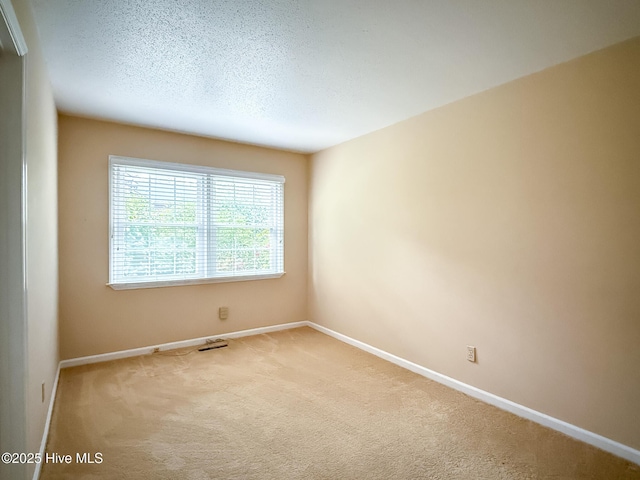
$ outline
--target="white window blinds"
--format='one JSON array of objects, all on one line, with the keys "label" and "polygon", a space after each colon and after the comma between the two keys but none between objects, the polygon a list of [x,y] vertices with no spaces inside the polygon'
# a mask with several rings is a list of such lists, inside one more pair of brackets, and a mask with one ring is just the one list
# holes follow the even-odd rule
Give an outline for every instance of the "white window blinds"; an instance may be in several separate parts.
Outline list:
[{"label": "white window blinds", "polygon": [[284,272],[284,177],[279,176],[111,156],[109,161],[110,177],[110,276],[109,285],[116,289],[135,288],[221,281],[232,281],[280,277]]}]

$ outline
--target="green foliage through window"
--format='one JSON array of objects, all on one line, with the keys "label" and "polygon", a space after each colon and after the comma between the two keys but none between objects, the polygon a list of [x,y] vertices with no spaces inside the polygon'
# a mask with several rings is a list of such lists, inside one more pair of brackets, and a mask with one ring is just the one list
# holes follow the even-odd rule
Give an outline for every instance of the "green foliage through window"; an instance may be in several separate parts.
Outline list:
[{"label": "green foliage through window", "polygon": [[253,275],[282,272],[283,233],[282,216],[282,181],[273,182],[170,169],[150,168],[145,166],[112,164],[112,276],[120,283],[182,279]]}]

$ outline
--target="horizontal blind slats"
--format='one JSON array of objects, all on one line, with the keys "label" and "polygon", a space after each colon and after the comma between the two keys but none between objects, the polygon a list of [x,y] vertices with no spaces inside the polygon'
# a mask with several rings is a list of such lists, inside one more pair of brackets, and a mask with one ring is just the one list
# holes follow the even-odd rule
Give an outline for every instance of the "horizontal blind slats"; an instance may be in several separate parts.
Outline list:
[{"label": "horizontal blind slats", "polygon": [[[191,279],[275,274],[284,272],[283,225],[283,177],[272,176],[276,181],[261,178],[227,177],[219,175],[216,168],[209,173],[202,167],[185,166],[186,171],[180,171],[174,163],[169,170],[160,162],[144,161],[145,165],[138,165],[139,160],[111,158],[111,219],[112,225],[110,267],[110,284],[155,282]],[[235,172],[240,174],[257,175],[250,172]]]}]

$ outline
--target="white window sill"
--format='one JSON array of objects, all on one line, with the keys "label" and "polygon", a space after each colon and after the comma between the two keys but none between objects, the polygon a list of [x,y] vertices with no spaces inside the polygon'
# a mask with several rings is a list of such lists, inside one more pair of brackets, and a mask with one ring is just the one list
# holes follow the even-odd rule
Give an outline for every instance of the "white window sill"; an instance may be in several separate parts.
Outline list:
[{"label": "white window sill", "polygon": [[106,285],[115,290],[124,290],[139,289],[154,288],[178,286],[217,283],[233,282],[259,280],[278,278],[283,276],[285,272],[280,273],[238,276],[221,277],[211,278],[203,278],[183,280],[171,280],[129,283],[108,283]]}]

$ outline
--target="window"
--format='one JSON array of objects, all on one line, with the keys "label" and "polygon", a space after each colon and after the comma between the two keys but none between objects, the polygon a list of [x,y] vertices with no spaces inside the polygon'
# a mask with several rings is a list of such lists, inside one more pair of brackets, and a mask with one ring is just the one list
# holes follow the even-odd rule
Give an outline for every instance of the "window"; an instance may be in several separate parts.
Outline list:
[{"label": "window", "polygon": [[110,180],[110,286],[115,289],[143,288],[172,285],[271,278],[281,277],[284,272],[283,250],[284,245],[283,197],[284,177],[280,176],[111,156],[109,160]]}]

